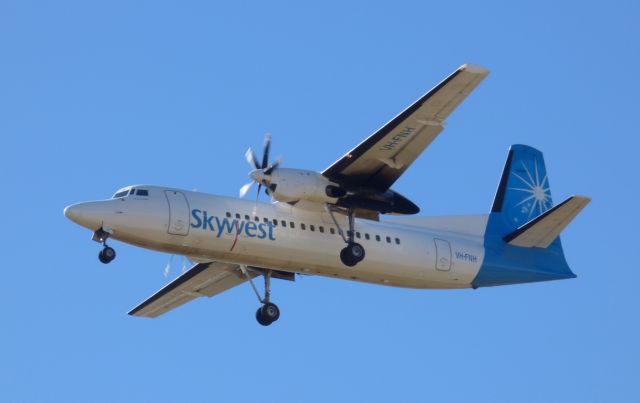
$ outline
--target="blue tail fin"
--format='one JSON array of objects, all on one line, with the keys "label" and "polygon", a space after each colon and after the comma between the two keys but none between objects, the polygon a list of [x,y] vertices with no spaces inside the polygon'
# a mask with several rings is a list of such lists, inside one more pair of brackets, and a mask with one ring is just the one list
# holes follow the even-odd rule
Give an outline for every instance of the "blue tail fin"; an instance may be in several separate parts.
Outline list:
[{"label": "blue tail fin", "polygon": [[494,201],[491,212],[501,214],[508,229],[513,230],[550,209],[553,205],[548,177],[542,153],[538,150],[532,147],[524,145],[511,145],[500,183]]},{"label": "blue tail fin", "polygon": [[533,147],[522,145],[511,145],[505,166],[493,204],[484,237],[485,249],[485,258],[478,274],[472,283],[473,288],[489,286],[551,280],[575,277],[566,263],[559,236],[545,248],[513,246],[504,241],[504,237],[549,210],[553,207],[549,182],[542,153]]}]

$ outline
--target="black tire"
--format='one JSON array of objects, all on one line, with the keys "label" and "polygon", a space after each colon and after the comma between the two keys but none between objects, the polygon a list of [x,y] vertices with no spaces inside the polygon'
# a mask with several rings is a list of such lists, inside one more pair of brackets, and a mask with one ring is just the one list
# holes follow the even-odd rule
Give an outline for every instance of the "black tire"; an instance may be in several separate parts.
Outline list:
[{"label": "black tire", "polygon": [[257,309],[256,314],[256,319],[260,325],[261,324],[263,326],[269,326],[272,322],[269,321],[264,319],[262,312],[262,307],[261,307]]},{"label": "black tire", "polygon": [[116,256],[116,253],[114,249],[110,247],[107,246],[106,245],[102,251],[102,255],[110,262],[114,260]]},{"label": "black tire", "polygon": [[280,316],[280,311],[276,304],[270,303],[266,303],[260,308],[262,317],[271,323],[276,321],[278,320]]},{"label": "black tire", "polygon": [[365,251],[363,247],[359,244],[357,243],[352,243],[347,246],[348,250],[349,248],[349,253],[353,259],[357,262],[359,262],[363,260],[365,256]]},{"label": "black tire", "polygon": [[104,255],[103,251],[104,252],[102,249],[99,253],[98,257],[100,262],[104,264],[107,264],[111,261]]},{"label": "black tire", "polygon": [[348,247],[346,247],[341,250],[340,254],[340,258],[343,264],[349,267],[354,267],[357,263],[357,262],[353,257],[350,252]]}]

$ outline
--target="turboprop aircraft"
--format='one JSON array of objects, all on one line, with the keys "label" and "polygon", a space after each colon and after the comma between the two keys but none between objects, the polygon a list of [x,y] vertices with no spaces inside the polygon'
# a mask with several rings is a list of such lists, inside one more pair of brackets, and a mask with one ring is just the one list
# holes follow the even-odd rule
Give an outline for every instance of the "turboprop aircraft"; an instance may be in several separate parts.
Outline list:
[{"label": "turboprop aircraft", "polygon": [[[463,65],[394,118],[322,172],[280,167],[280,161],[269,162],[270,138],[266,139],[261,162],[250,148],[245,155],[252,167],[251,182],[240,189],[242,197],[254,182],[272,198],[272,204],[160,186],[142,185],[128,186],[117,191],[111,199],[74,204],[65,208],[64,213],[71,220],[93,231],[93,239],[103,245],[98,258],[106,264],[115,259],[115,250],[106,244],[110,238],[141,247],[187,257],[196,264],[130,311],[129,315],[156,317],[200,296],[211,297],[242,283],[249,281],[261,304],[256,313],[257,322],[266,326],[278,320],[281,310],[271,301],[270,282],[272,278],[294,280],[296,274],[318,275],[398,287],[442,289],[473,288],[572,278],[576,277],[565,260],[559,234],[591,200],[585,196],[573,196],[553,207],[549,183],[542,153],[527,145],[511,145],[490,214],[468,216],[413,217],[419,210],[418,205],[390,188],[443,129],[446,118],[488,74],[488,70],[475,65]],[[264,297],[260,293],[252,280],[260,275],[264,278]]]}]

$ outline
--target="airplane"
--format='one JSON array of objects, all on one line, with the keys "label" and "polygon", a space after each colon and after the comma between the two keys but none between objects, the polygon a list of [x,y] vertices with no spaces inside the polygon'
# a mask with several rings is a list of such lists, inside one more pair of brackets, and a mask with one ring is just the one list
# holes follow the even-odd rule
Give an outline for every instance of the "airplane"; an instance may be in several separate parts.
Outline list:
[{"label": "airplane", "polygon": [[[575,278],[566,261],[559,234],[591,200],[587,196],[572,196],[554,207],[542,152],[528,145],[511,145],[490,214],[434,217],[415,216],[420,210],[416,204],[390,188],[444,128],[445,120],[488,74],[488,69],[466,63],[322,172],[280,167],[282,161],[269,162],[270,137],[266,137],[261,162],[250,148],[245,155],[252,168],[249,176],[253,181],[241,188],[240,199],[162,186],[136,185],[119,189],[111,199],[73,204],[64,209],[64,216],[93,232],[92,240],[103,244],[98,259],[105,264],[115,259],[116,252],[106,241],[112,239],[140,247],[187,257],[194,265],[130,311],[130,315],[155,318],[197,297],[212,297],[248,281],[260,302],[255,319],[266,327],[279,319],[281,310],[271,300],[271,278],[294,281],[297,275],[315,275],[397,287],[428,289],[450,289],[473,288]],[[241,199],[255,182],[271,197],[271,203]],[[264,293],[260,293],[253,280],[261,275],[264,280]]]}]

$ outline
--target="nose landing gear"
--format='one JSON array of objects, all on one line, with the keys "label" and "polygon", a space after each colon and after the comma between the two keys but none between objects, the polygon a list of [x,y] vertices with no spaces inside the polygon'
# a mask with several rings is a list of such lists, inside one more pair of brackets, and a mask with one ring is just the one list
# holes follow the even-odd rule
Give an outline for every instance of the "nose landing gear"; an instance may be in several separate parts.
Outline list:
[{"label": "nose landing gear", "polygon": [[98,257],[100,261],[104,264],[107,264],[114,260],[116,256],[116,253],[114,249],[108,246],[104,242],[104,248],[99,252]]},{"label": "nose landing gear", "polygon": [[100,228],[94,232],[92,239],[97,242],[101,243],[103,245],[103,249],[99,252],[98,257],[101,263],[107,264],[114,260],[116,256],[115,250],[107,245],[106,241],[110,234],[107,230]]}]

